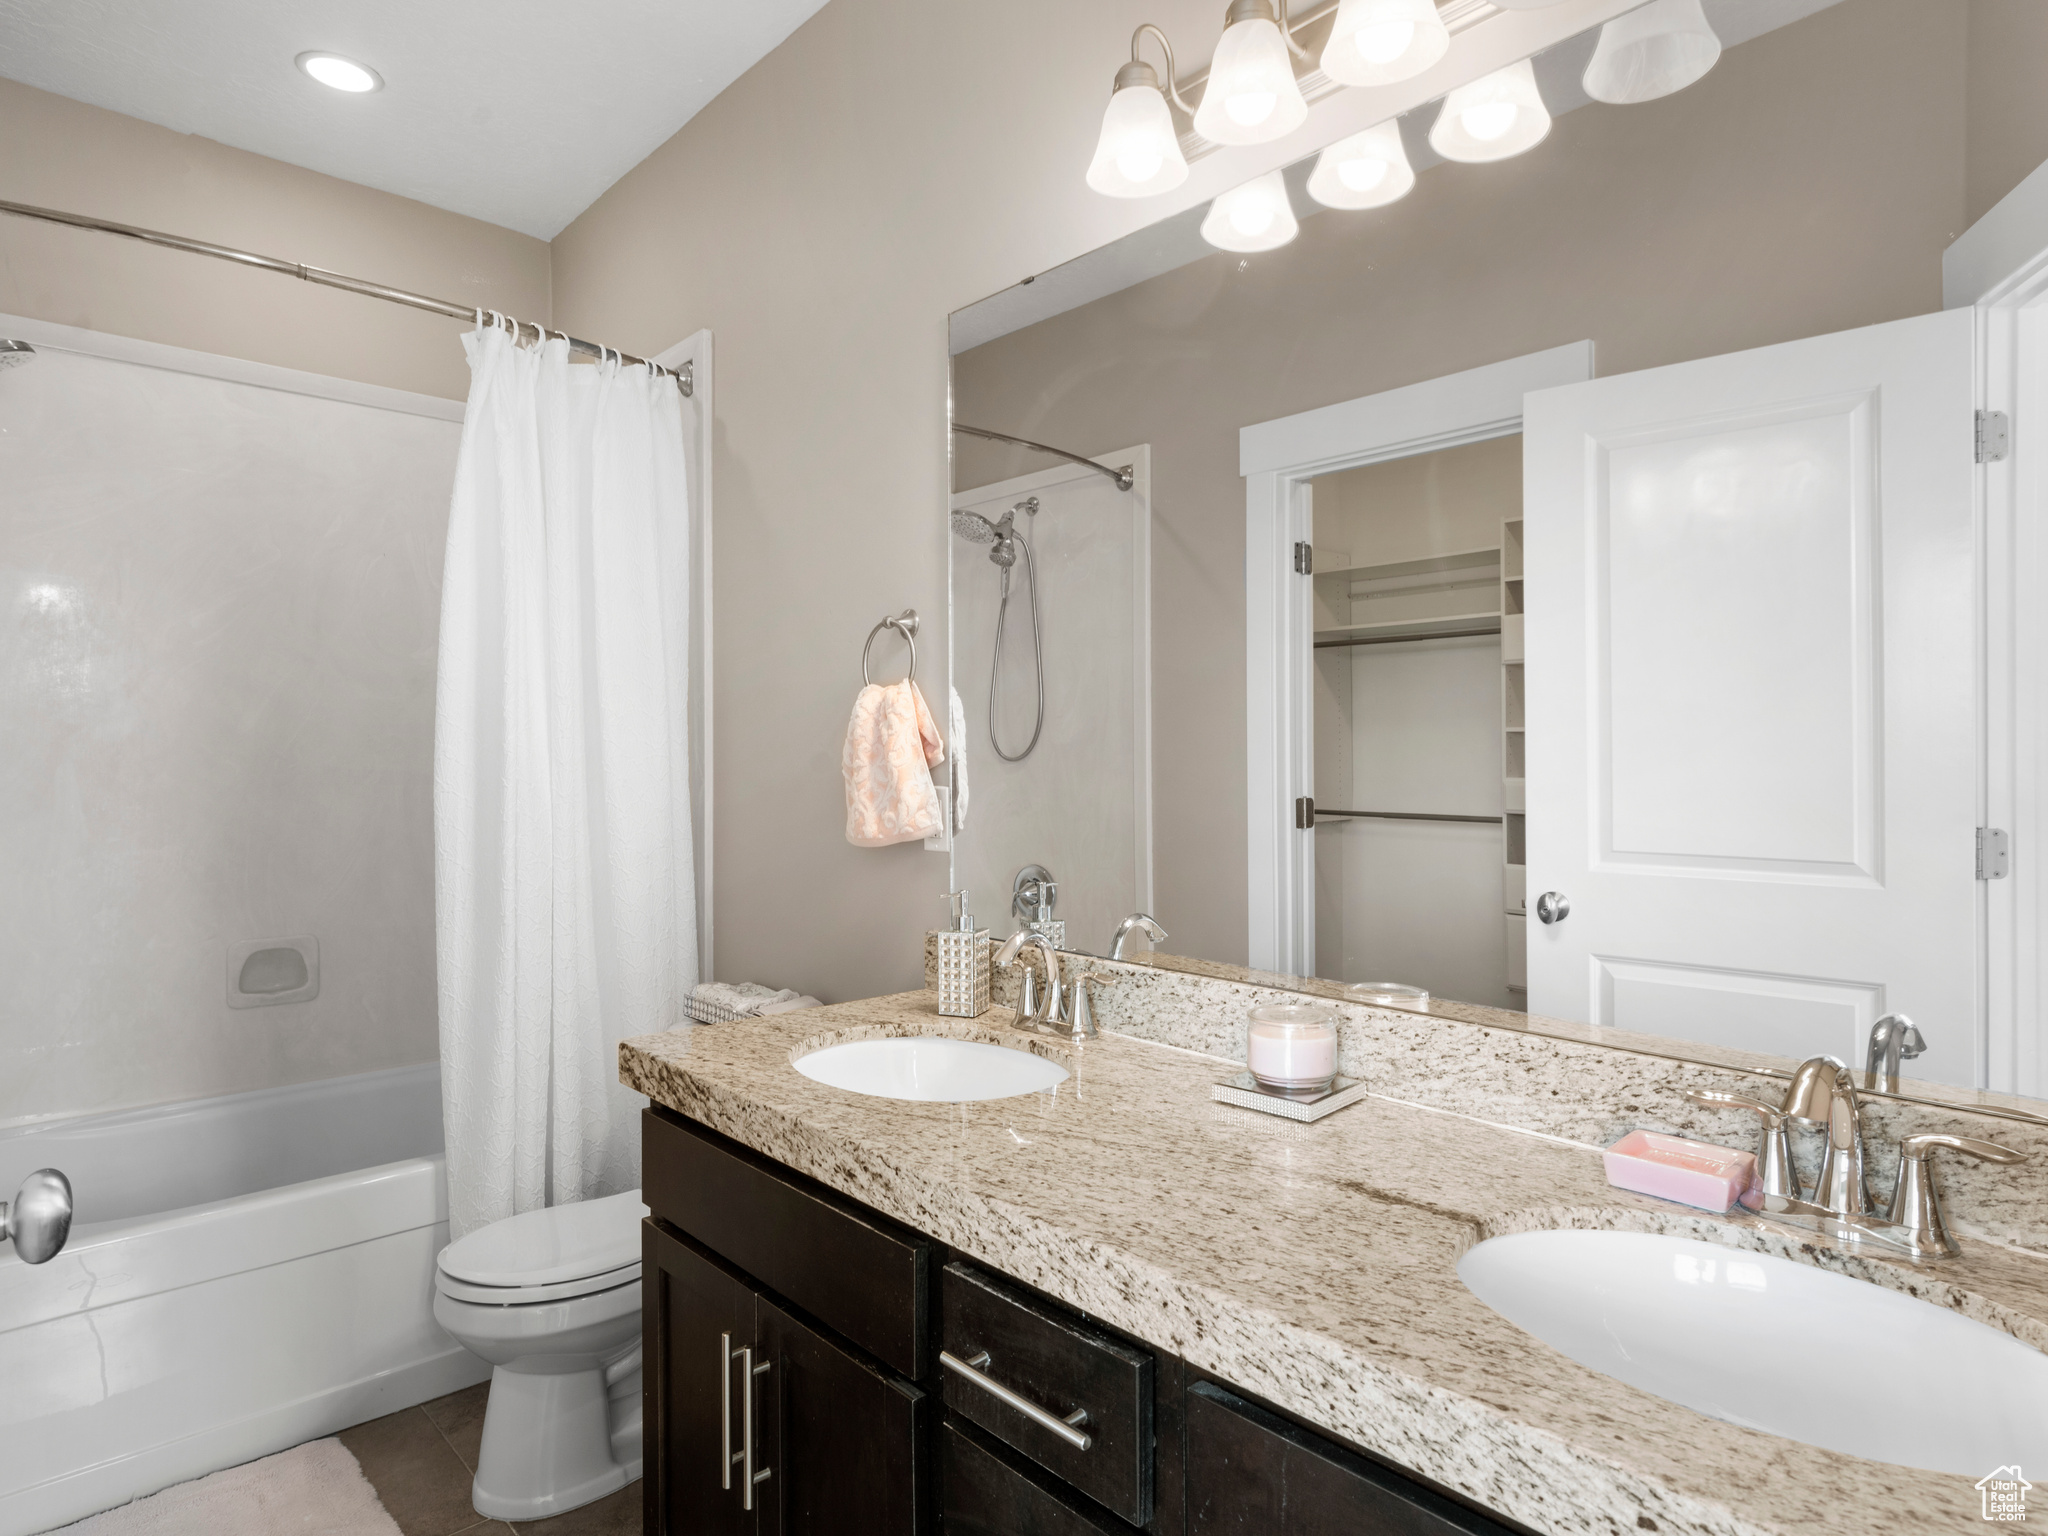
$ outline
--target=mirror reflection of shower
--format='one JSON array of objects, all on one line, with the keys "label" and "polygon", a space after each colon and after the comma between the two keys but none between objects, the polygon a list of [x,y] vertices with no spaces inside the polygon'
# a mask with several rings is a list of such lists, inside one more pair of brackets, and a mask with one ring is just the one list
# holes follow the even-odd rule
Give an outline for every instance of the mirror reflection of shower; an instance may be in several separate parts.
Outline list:
[{"label": "mirror reflection of shower", "polygon": [[[968,542],[990,546],[989,560],[1000,570],[1000,602],[996,620],[989,697],[989,736],[992,749],[1007,762],[1019,762],[1030,756],[1042,735],[1045,716],[1045,683],[1043,651],[1034,561],[1028,540],[1015,524],[1019,511],[1034,519],[1039,511],[1039,499],[1033,495],[1017,503],[993,523],[980,513],[962,509],[952,512],[952,530]],[[997,730],[1001,667],[1013,570],[1020,550],[1024,558],[1034,663],[1036,714],[1030,740],[1014,755],[1004,749]]]}]

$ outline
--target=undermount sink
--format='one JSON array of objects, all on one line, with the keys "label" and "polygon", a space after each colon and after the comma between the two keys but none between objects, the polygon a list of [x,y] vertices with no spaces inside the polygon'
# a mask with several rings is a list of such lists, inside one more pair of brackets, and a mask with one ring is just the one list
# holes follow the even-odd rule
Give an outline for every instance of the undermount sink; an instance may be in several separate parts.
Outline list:
[{"label": "undermount sink", "polygon": [[1469,1249],[1457,1267],[1464,1284],[1493,1310],[1584,1366],[1721,1420],[1871,1460],[1977,1477],[2007,1465],[2048,1468],[2048,1355],[1991,1326],[1891,1290],[1785,1259],[1684,1238],[1613,1231],[1557,1230],[1496,1237]]},{"label": "undermount sink", "polygon": [[1031,1053],[978,1042],[939,1037],[900,1037],[846,1042],[809,1053],[795,1061],[795,1070],[814,1081],[855,1093],[900,1100],[952,1102],[1000,1099],[1045,1090],[1069,1078],[1066,1068]]}]

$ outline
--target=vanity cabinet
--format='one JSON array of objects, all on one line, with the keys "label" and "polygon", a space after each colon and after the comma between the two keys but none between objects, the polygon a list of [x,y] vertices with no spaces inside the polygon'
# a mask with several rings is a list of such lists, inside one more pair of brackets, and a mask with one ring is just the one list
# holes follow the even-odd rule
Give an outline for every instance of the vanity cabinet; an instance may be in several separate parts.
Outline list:
[{"label": "vanity cabinet", "polygon": [[1214,1382],[1193,1383],[1186,1394],[1187,1536],[1507,1536],[1508,1528],[1442,1496],[1416,1482],[1272,1414]]},{"label": "vanity cabinet", "polygon": [[649,1536],[1504,1536],[1511,1529],[1281,1417],[1217,1381],[1194,1381],[1180,1359],[1128,1338],[672,1111],[654,1107],[644,1121],[643,1163],[646,1426],[645,1529]]}]

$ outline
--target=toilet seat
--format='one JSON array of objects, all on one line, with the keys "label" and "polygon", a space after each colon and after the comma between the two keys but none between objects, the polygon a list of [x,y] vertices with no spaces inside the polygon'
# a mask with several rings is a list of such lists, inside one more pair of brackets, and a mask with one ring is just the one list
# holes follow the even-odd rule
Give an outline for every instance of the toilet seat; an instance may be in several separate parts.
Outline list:
[{"label": "toilet seat", "polygon": [[[437,1286],[458,1299],[491,1301],[500,1304],[545,1299],[538,1292],[553,1291],[562,1296],[587,1294],[621,1282],[607,1278],[623,1270],[638,1274],[641,1249],[640,1223],[647,1212],[637,1189],[612,1196],[527,1211],[486,1225],[449,1244],[437,1259]],[[478,1297],[447,1288],[444,1282],[485,1294]]]},{"label": "toilet seat", "polygon": [[561,1301],[594,1294],[638,1281],[641,1275],[641,1265],[637,1260],[631,1264],[588,1277],[541,1285],[501,1286],[480,1285],[456,1279],[437,1268],[435,1279],[436,1291],[450,1299],[479,1305],[525,1305]]}]

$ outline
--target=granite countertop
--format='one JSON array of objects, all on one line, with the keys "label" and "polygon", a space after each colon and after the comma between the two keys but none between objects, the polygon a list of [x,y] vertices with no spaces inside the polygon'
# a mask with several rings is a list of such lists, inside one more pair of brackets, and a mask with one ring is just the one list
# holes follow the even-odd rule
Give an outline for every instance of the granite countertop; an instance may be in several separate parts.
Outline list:
[{"label": "granite countertop", "polygon": [[[1873,1463],[1710,1419],[1578,1365],[1492,1312],[1456,1279],[1457,1258],[1484,1238],[1538,1227],[1604,1227],[1703,1236],[1840,1270],[1952,1307],[2048,1349],[2048,1260],[1983,1243],[1935,1268],[1854,1257],[1738,1219],[1709,1217],[1608,1187],[1595,1149],[1376,1096],[1308,1126],[1213,1103],[1208,1088],[1240,1064],[1112,1033],[1075,1049],[1006,1029],[1007,1009],[970,1021],[941,1019],[924,991],[733,1024],[688,1026],[621,1045],[621,1080],[650,1098],[1523,1525],[1555,1533],[1921,1532],[1982,1529],[1974,1479]],[[972,1104],[921,1104],[865,1097],[818,1085],[791,1069],[792,1057],[836,1040],[905,1033],[946,1034],[1026,1048],[1068,1064],[1074,1077],[1051,1092]]]}]

